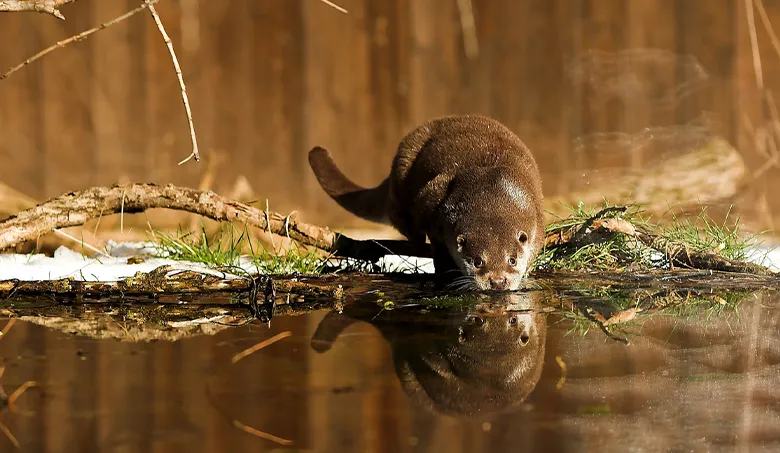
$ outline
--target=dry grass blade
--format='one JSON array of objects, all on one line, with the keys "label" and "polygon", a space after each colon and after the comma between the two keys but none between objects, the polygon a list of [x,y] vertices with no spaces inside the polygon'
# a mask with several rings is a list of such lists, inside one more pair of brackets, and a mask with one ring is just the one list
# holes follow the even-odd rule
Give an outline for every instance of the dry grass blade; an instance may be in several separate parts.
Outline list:
[{"label": "dry grass blade", "polygon": [[292,441],[287,439],[281,438],[265,432],[256,429],[243,424],[236,420],[232,420],[233,425],[245,432],[270,441],[277,443],[281,445],[291,445]]},{"label": "dry grass blade", "polygon": [[764,88],[763,78],[763,74],[757,38],[755,22],[753,0],[745,0],[746,18],[748,25],[751,46],[755,76],[757,85],[762,92]]},{"label": "dry grass blade", "polygon": [[84,241],[83,238],[81,240],[59,229],[55,229],[53,232],[69,240],[81,245],[82,247],[90,250],[100,255],[106,257],[110,257],[106,252],[101,250],[94,246]]},{"label": "dry grass blade", "polygon": [[91,29],[78,34],[59,42],[54,45],[47,48],[34,55],[23,62],[12,68],[0,76],[0,81],[8,77],[25,66],[37,60],[51,52],[74,42],[82,40],[91,35],[103,29],[125,20],[141,11],[151,5],[160,1],[158,0],[149,0],[138,7],[122,15]]},{"label": "dry grass blade", "polygon": [[246,357],[280,340],[292,335],[291,331],[285,331],[274,336],[249,348],[248,348],[232,357],[231,362],[234,364]]},{"label": "dry grass blade", "polygon": [[479,48],[478,39],[473,11],[473,5],[471,0],[457,0],[464,46],[464,51],[467,59],[472,60],[477,58],[479,54]]}]

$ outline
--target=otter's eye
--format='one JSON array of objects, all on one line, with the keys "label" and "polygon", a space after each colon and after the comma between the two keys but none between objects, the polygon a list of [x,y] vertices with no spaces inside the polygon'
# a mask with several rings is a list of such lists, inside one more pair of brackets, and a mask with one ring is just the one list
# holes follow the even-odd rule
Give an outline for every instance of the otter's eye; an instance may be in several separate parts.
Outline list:
[{"label": "otter's eye", "polygon": [[521,244],[525,244],[528,240],[528,235],[523,231],[521,231],[518,236],[518,240]]},{"label": "otter's eye", "polygon": [[477,268],[481,268],[485,266],[484,260],[479,257],[475,257],[473,261],[473,265]]},{"label": "otter's eye", "polygon": [[509,323],[510,325],[514,325],[517,324],[517,318],[513,317],[510,317],[509,319]]},{"label": "otter's eye", "polygon": [[515,266],[517,265],[517,261],[516,258],[512,257],[509,257],[508,262],[511,266]]}]

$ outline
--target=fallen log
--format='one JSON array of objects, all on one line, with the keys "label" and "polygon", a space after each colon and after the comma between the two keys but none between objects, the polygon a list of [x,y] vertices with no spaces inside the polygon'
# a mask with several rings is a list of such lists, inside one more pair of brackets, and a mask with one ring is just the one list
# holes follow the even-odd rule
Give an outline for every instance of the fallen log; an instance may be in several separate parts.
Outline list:
[{"label": "fallen log", "polygon": [[426,245],[417,245],[407,241],[385,240],[356,240],[322,227],[298,221],[292,216],[284,216],[278,213],[260,210],[249,205],[223,197],[211,191],[205,191],[171,185],[139,184],[134,183],[107,187],[95,187],[68,193],[47,201],[7,219],[0,224],[0,252],[26,241],[34,240],[57,229],[82,225],[88,221],[105,215],[142,212],[154,208],[163,208],[190,212],[221,222],[238,222],[290,238],[303,245],[315,247],[337,256],[373,261],[389,254],[432,257],[432,250]]}]

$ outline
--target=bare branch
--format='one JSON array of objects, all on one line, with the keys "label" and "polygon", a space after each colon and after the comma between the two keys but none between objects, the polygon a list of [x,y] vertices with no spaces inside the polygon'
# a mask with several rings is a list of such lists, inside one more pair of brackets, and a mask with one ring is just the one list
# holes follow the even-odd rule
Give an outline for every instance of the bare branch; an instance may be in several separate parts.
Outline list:
[{"label": "bare branch", "polygon": [[163,208],[187,211],[219,221],[238,222],[290,238],[305,246],[313,246],[340,256],[374,261],[388,254],[395,254],[428,257],[433,257],[430,247],[405,241],[380,240],[355,240],[322,227],[300,222],[293,218],[272,212],[267,213],[246,204],[231,200],[210,191],[203,191],[171,185],[159,186],[152,184],[128,184],[109,187],[95,187],[76,192],[71,192],[38,205],[0,223],[0,251],[23,242],[36,239],[56,229],[82,225],[92,219],[122,211],[126,213],[135,213],[154,208]]},{"label": "bare branch", "polygon": [[[39,52],[18,65],[12,68],[0,76],[1,81],[25,66],[39,59],[49,53],[57,49],[65,46],[74,42],[82,40],[98,31],[125,20],[141,11],[151,5],[158,2],[160,0],[149,0],[138,7],[122,15],[91,29],[78,34],[59,42],[54,45]],[[6,3],[11,0],[0,0],[0,5]],[[76,1],[74,0],[65,0],[68,1]]]},{"label": "bare branch", "polygon": [[65,18],[61,13],[58,8],[66,4],[74,2],[76,0],[0,0],[0,12],[35,12],[53,15],[54,16],[59,19],[64,20]]}]

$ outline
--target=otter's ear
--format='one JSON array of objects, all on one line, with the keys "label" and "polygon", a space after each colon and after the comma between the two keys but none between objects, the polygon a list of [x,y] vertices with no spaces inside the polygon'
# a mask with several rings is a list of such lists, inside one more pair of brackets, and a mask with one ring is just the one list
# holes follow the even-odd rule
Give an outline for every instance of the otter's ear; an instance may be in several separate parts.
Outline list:
[{"label": "otter's ear", "polygon": [[462,249],[465,242],[465,237],[461,234],[456,237],[456,241],[457,247],[458,252],[462,252]]},{"label": "otter's ear", "polygon": [[518,240],[521,244],[525,244],[528,240],[528,236],[526,232],[522,231],[521,230],[518,234]]}]

